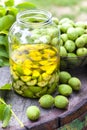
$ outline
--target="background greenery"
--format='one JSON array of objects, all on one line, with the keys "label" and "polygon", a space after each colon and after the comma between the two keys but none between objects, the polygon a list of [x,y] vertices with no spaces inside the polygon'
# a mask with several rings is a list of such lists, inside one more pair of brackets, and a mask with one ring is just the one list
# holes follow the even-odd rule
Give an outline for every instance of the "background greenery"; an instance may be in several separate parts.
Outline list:
[{"label": "background greenery", "polygon": [[28,1],[33,3],[39,8],[46,9],[52,12],[52,14],[58,16],[60,19],[64,17],[68,17],[72,19],[77,21],[82,20],[86,20],[87,14],[86,15],[87,11],[87,0],[45,0],[47,1],[41,0],[25,0],[23,1]]},{"label": "background greenery", "polygon": [[47,7],[45,6],[49,7],[47,6],[52,6],[54,3],[54,5],[63,6],[70,6],[78,4],[81,0],[45,0],[47,1],[41,0],[26,0],[32,2],[36,4],[37,4],[37,6]]}]

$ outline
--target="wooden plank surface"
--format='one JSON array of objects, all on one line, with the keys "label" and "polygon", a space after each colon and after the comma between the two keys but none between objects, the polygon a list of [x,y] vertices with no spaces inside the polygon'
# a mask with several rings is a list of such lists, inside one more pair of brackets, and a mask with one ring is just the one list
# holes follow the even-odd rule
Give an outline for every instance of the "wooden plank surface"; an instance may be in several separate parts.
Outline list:
[{"label": "wooden plank surface", "polygon": [[[87,66],[85,66],[85,67],[77,69],[71,70],[67,70],[73,75],[71,76],[76,76],[80,79],[82,83],[82,87],[80,91],[77,93],[74,92],[70,97],[69,100],[69,105],[67,110],[62,110],[54,108],[54,107],[50,109],[44,109],[39,106],[38,99],[34,99],[24,98],[18,95],[13,91],[6,93],[4,97],[5,97],[6,102],[12,105],[13,110],[21,121],[25,124],[25,128],[20,128],[20,127],[16,120],[12,117],[9,126],[5,129],[8,130],[26,130],[26,129],[26,126],[29,130],[53,130],[57,128],[58,128],[66,123],[67,123],[75,119],[87,111],[87,70]],[[31,105],[36,105],[40,108],[41,112],[41,115],[39,120],[35,122],[33,122],[27,119],[26,112],[26,108]],[[0,68],[0,86],[6,83],[9,83],[10,81],[10,75],[9,68],[7,67],[2,67],[4,68]],[[1,127],[1,123],[0,126],[0,130],[4,130]],[[79,109],[80,110],[82,110],[78,112],[80,113],[77,113]],[[65,120],[68,119],[67,121]]]}]

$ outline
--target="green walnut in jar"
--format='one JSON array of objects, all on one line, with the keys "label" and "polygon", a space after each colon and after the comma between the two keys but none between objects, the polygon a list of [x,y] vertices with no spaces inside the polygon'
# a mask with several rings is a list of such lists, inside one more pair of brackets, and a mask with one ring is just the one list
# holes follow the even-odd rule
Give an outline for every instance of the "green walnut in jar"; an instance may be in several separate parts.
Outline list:
[{"label": "green walnut in jar", "polygon": [[38,98],[45,94],[51,94],[55,91],[58,84],[59,78],[59,66],[60,62],[59,49],[59,30],[56,24],[52,21],[52,17],[50,13],[42,10],[28,10],[21,12],[17,15],[17,19],[16,21],[11,28],[9,34],[9,44],[10,64],[10,68],[11,72],[13,89],[19,94],[25,97],[34,98]]}]

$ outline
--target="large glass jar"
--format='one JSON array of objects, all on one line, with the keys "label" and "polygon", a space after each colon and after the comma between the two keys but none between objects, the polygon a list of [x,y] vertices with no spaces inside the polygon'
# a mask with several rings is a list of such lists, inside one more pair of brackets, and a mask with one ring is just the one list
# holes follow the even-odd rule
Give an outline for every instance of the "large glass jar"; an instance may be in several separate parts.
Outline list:
[{"label": "large glass jar", "polygon": [[13,89],[19,94],[25,97],[34,98],[38,98],[45,94],[52,94],[56,89],[58,84],[59,78],[59,74],[58,76],[59,70],[60,59],[59,52],[59,31],[57,25],[53,22],[52,21],[52,17],[50,13],[42,10],[28,10],[22,12],[17,15],[17,19],[16,21],[11,28],[9,34],[9,46],[10,64],[10,68],[12,77],[12,81]]}]

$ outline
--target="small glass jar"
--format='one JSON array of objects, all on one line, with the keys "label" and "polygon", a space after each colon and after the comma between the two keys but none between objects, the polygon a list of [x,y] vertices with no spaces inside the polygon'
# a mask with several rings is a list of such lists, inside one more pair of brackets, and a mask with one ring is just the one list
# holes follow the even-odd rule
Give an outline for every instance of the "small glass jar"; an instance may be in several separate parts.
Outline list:
[{"label": "small glass jar", "polygon": [[11,28],[9,32],[9,37],[8,35],[9,41],[9,48],[10,64],[10,68],[11,72],[13,89],[19,94],[25,97],[34,98],[38,98],[45,94],[52,94],[56,89],[58,84],[59,78],[59,66],[60,62],[59,47],[59,30],[56,24],[52,21],[52,17],[51,13],[48,12],[43,10],[28,10],[21,12],[17,15],[17,19],[16,21]]}]

